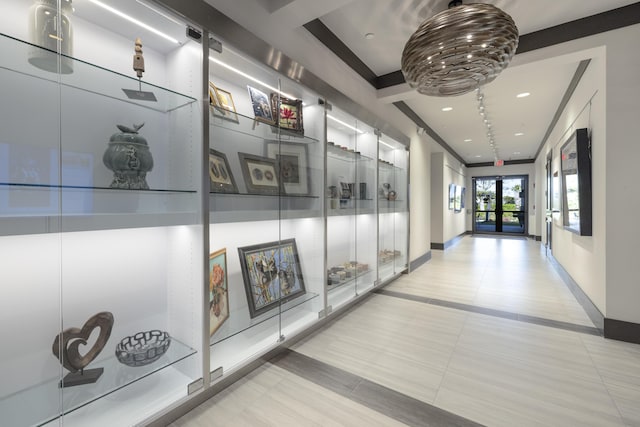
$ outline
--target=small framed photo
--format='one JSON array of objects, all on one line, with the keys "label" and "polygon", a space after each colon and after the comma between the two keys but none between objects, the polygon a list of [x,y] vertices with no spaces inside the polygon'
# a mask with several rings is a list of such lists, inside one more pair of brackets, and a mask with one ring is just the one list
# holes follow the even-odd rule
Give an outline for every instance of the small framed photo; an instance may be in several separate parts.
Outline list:
[{"label": "small framed photo", "polygon": [[247,85],[253,109],[255,120],[263,122],[271,125],[275,125],[275,120],[271,106],[269,96],[268,98],[267,94],[257,89]]},{"label": "small framed photo", "polygon": [[209,82],[209,91],[210,111],[215,117],[226,118],[226,114],[225,109],[222,108],[218,99],[217,92],[216,94],[217,89],[215,85],[211,82]]},{"label": "small framed photo", "polygon": [[209,148],[209,167],[210,187],[210,191],[216,193],[238,193],[238,189],[225,154],[216,150]]},{"label": "small framed photo", "polygon": [[231,93],[223,89],[216,87],[215,92],[220,108],[223,109],[227,119],[236,123],[239,123],[239,121],[234,101]]},{"label": "small framed photo", "polygon": [[254,318],[278,306],[280,302],[284,303],[304,295],[306,291],[300,265],[295,239],[284,240],[238,248],[240,262],[248,304],[250,317]]},{"label": "small framed photo", "polygon": [[268,142],[266,148],[268,158],[276,159],[280,177],[284,190],[287,195],[308,195],[310,192],[310,173],[308,155],[308,149],[306,144],[288,143]]},{"label": "small framed photo", "polygon": [[238,154],[241,166],[246,187],[249,194],[256,194],[277,195],[282,192],[282,187],[278,176],[276,160],[251,154],[239,152]]},{"label": "small framed photo", "polygon": [[277,119],[277,123],[280,128],[300,134],[304,134],[303,121],[303,111],[302,100],[298,99],[293,100],[285,97],[281,97],[276,93],[271,93],[271,103],[273,112],[273,116]]},{"label": "small framed photo", "polygon": [[226,248],[224,248],[210,254],[209,265],[209,304],[210,326],[210,337],[215,333],[229,317],[228,288]]},{"label": "small framed photo", "polygon": [[455,184],[450,184],[449,187],[448,206],[449,211],[450,210],[454,210],[455,200],[455,194],[456,188]]}]

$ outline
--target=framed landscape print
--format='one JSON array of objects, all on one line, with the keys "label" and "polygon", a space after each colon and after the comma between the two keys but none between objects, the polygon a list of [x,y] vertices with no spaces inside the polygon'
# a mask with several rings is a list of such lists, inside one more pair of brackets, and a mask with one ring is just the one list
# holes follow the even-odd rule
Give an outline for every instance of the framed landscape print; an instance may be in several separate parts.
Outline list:
[{"label": "framed landscape print", "polygon": [[561,148],[562,202],[563,210],[563,225],[565,229],[582,236],[592,236],[592,195],[590,142],[587,128],[576,130]]},{"label": "framed landscape print", "polygon": [[277,122],[279,128],[301,134],[304,134],[303,123],[303,115],[302,100],[298,99],[294,100],[280,96],[276,93],[271,93],[271,104],[274,118]]},{"label": "framed landscape print", "polygon": [[209,167],[210,187],[210,191],[216,193],[238,193],[238,189],[229,165],[226,155],[223,153],[210,148],[209,151]]},{"label": "framed landscape print", "polygon": [[310,192],[310,172],[308,158],[308,149],[306,144],[267,142],[267,157],[276,159],[278,168],[284,191],[288,195],[308,195]]},{"label": "framed landscape print", "polygon": [[282,189],[277,170],[276,160],[246,153],[239,152],[238,154],[242,170],[247,192],[251,194],[256,194],[277,195],[281,193]]},{"label": "framed landscape print", "polygon": [[449,187],[448,205],[448,209],[451,210],[455,209],[454,208],[455,198],[455,184],[450,184]]},{"label": "framed landscape print", "polygon": [[454,212],[460,212],[462,209],[462,188],[461,186],[455,185],[454,198]]},{"label": "framed landscape print", "polygon": [[248,304],[250,317],[253,318],[278,306],[280,302],[284,303],[304,295],[306,291],[300,265],[295,239],[288,239],[238,248],[240,262]]},{"label": "framed landscape print", "polygon": [[253,109],[255,120],[263,122],[272,125],[276,123],[271,106],[269,96],[268,98],[267,94],[257,89],[247,85]]},{"label": "framed landscape print", "polygon": [[210,326],[210,336],[212,336],[218,329],[229,317],[228,288],[227,271],[226,248],[210,254],[209,265],[209,304]]}]

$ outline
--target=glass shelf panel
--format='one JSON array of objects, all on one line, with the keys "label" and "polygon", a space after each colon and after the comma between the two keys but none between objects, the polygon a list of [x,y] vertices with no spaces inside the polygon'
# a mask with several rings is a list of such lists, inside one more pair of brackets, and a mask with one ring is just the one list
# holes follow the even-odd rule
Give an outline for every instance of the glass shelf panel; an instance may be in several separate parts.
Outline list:
[{"label": "glass shelf panel", "polygon": [[154,373],[169,367],[195,354],[195,350],[173,338],[167,351],[160,359],[148,365],[137,367],[129,367],[119,362],[115,356],[102,360],[93,362],[87,369],[102,367],[104,370],[103,374],[96,383],[64,388],[61,393],[59,386],[59,378],[54,379],[10,395],[0,400],[0,414],[2,414],[3,425],[20,426],[42,425],[57,418],[60,414],[60,405],[64,408],[65,413],[69,413],[149,376]]},{"label": "glass shelf panel", "polygon": [[327,154],[330,158],[347,162],[365,161],[369,161],[373,160],[373,159],[360,153],[356,151],[350,151],[346,147],[342,148],[336,145],[328,144],[327,147]]},{"label": "glass shelf panel", "polygon": [[[56,60],[57,53],[9,36],[0,32],[0,51],[14,53],[10,55],[4,55],[0,69],[63,85],[94,94],[133,104],[156,111],[169,112],[194,102],[196,99],[150,83],[74,58],[70,58],[73,62],[73,74],[59,74],[45,71],[31,65],[28,61],[30,52],[37,50],[44,54],[51,55],[52,61]],[[153,101],[132,99],[127,96],[123,89],[153,93],[157,100]]]},{"label": "glass shelf panel", "polygon": [[231,313],[228,320],[219,328],[211,339],[211,347],[221,342],[237,335],[252,328],[253,327],[278,316],[282,313],[286,312],[302,305],[317,298],[320,294],[308,292],[297,298],[282,304],[279,312],[276,306],[270,311],[252,319],[247,315],[243,315],[243,313]]}]

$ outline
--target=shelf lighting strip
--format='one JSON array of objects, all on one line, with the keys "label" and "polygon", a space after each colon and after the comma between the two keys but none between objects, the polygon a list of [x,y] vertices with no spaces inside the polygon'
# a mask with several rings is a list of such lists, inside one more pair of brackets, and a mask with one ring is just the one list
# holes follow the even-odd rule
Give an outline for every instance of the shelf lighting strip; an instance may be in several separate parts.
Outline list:
[{"label": "shelf lighting strip", "polygon": [[120,17],[145,29],[176,44],[180,44],[178,40],[152,27],[147,24],[132,17],[98,0],[90,0],[90,2]]},{"label": "shelf lighting strip", "polygon": [[336,118],[331,115],[327,114],[327,118],[328,118],[344,126],[361,134],[364,134],[367,133],[354,127]]},{"label": "shelf lighting strip", "polygon": [[387,143],[381,140],[379,142],[384,145],[391,149],[395,149],[394,147]]}]

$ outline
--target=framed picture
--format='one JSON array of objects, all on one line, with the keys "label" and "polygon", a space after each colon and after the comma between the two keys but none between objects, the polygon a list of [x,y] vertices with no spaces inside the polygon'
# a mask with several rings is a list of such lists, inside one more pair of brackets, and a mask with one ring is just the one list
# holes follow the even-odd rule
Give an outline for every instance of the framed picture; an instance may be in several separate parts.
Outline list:
[{"label": "framed picture", "polygon": [[455,195],[455,184],[450,184],[449,187],[449,191],[448,208],[449,210],[453,210],[454,209]]},{"label": "framed picture", "polygon": [[308,149],[306,144],[268,142],[266,148],[268,158],[276,159],[281,181],[286,195],[308,195],[310,192],[310,172],[308,158]]},{"label": "framed picture", "polygon": [[271,125],[275,125],[275,120],[271,106],[269,96],[268,98],[267,94],[257,89],[247,85],[253,109],[255,120],[263,122]]},{"label": "framed picture", "polygon": [[458,213],[461,212],[462,208],[462,188],[461,186],[455,185],[454,198],[454,212]]},{"label": "framed picture", "polygon": [[210,336],[212,336],[229,317],[228,289],[227,270],[226,247],[210,254],[209,265],[209,304],[210,326]]},{"label": "framed picture", "polygon": [[239,123],[239,121],[232,95],[230,92],[216,87],[215,92],[219,105],[224,111],[226,118],[236,123]]},{"label": "framed picture", "polygon": [[277,164],[275,159],[239,152],[238,154],[246,187],[248,193],[253,194],[277,195],[281,193],[283,189],[280,182],[277,170]]},{"label": "framed picture", "polygon": [[303,123],[303,115],[302,100],[298,99],[293,100],[285,97],[281,97],[276,93],[271,93],[271,103],[273,116],[277,121],[277,125],[282,129],[295,132],[295,133],[304,134]]},{"label": "framed picture", "polygon": [[304,295],[306,291],[300,265],[295,239],[278,241],[238,248],[242,273],[249,307],[250,317],[253,318],[278,306],[280,302],[284,303]]},{"label": "framed picture", "polygon": [[563,210],[563,225],[565,229],[582,236],[592,236],[592,194],[590,142],[587,128],[576,130],[561,148],[562,202]]},{"label": "framed picture", "polygon": [[210,191],[216,193],[238,193],[238,189],[229,165],[226,155],[223,153],[210,148],[209,151],[209,167],[210,187]]},{"label": "framed picture", "polygon": [[460,205],[462,211],[465,207],[466,188],[467,187],[462,187],[461,194],[461,200]]},{"label": "framed picture", "polygon": [[235,105],[230,93],[223,91],[229,95],[224,99],[224,103],[221,103],[219,92],[219,89],[211,82],[209,82],[209,92],[210,110],[213,116],[234,122],[239,123],[237,115],[235,111]]}]

